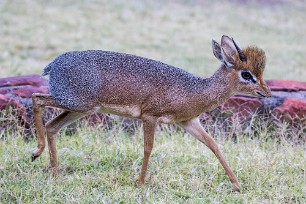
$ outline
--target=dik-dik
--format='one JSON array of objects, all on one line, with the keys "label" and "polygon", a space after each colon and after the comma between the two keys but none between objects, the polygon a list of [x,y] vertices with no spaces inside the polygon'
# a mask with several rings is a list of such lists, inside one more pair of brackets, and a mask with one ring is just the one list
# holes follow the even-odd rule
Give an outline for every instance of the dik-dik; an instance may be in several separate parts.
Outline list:
[{"label": "dik-dik", "polygon": [[45,106],[51,106],[65,109],[62,113],[50,121],[46,125],[47,138],[50,157],[50,163],[53,175],[59,175],[56,146],[56,136],[60,129],[80,118],[98,112],[114,114],[121,116],[141,119],[143,123],[144,135],[144,158],[138,184],[144,184],[150,155],[153,147],[155,129],[159,123],[176,124],[184,129],[207,146],[216,156],[225,170],[236,191],[240,191],[240,185],[236,177],[224,158],[215,140],[201,126],[198,116],[202,113],[212,110],[226,101],[234,94],[246,94],[258,97],[270,97],[271,93],[262,76],[264,71],[266,58],[263,50],[254,46],[249,46],[241,50],[233,39],[222,35],[221,45],[212,40],[213,55],[223,63],[210,78],[204,78],[193,75],[183,70],[161,62],[128,54],[114,52],[95,50],[68,52],[57,57],[43,70],[43,75],[49,75],[49,88],[50,94],[33,94],[33,108],[38,137],[38,145],[32,155],[32,161],[41,155],[45,147],[45,140],[42,114]]}]

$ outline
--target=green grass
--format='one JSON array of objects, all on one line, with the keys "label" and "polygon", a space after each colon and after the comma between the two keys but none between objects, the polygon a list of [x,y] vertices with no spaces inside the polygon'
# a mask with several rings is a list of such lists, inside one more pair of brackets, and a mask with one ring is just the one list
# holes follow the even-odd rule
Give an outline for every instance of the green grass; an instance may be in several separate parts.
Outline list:
[{"label": "green grass", "polygon": [[285,0],[278,4],[272,5],[268,3],[252,3],[240,4],[235,1],[186,1],[182,0],[166,1],[139,0],[125,1],[114,0],[110,1],[87,1],[75,0],[61,1],[57,0],[51,1],[35,1],[1,0],[0,5],[0,36],[0,77],[35,73],[40,74],[43,68],[56,56],[66,51],[77,50],[95,49],[110,50],[131,53],[159,60],[185,69],[200,76],[209,76],[217,69],[220,63],[212,54],[211,45],[211,38],[219,41],[223,33],[233,37],[241,46],[252,45],[258,45],[265,50],[268,58],[265,79],[292,79],[305,81],[306,77],[304,56],[306,52],[306,28],[304,24],[306,4],[301,1],[293,1]]},{"label": "green grass", "polygon": [[[49,161],[47,151],[35,162],[30,162],[31,151],[36,145],[36,139],[24,140],[23,129],[15,125],[8,129],[7,125],[16,121],[12,115],[0,116],[0,203],[306,203],[305,124],[296,130],[286,123],[275,129],[265,128],[268,124],[263,124],[247,132],[231,133],[229,138],[220,137],[225,134],[215,125],[206,127],[220,145],[227,159],[242,185],[242,193],[233,193],[231,184],[223,169],[215,157],[204,145],[185,133],[172,129],[157,132],[155,147],[150,162],[146,186],[138,187],[135,182],[140,172],[143,154],[143,146],[142,131],[138,129],[132,135],[125,132],[119,127],[107,129],[80,125],[73,136],[63,134],[58,139],[59,162],[62,173],[58,179],[52,178],[47,168]],[[59,1],[1,0],[0,5],[0,77],[28,74],[39,74],[45,65],[56,56],[64,52],[74,50],[99,49],[131,53],[159,60],[185,69],[200,76],[207,76],[212,74],[220,64],[213,56],[211,49],[211,39],[219,40],[223,34],[233,36],[242,47],[250,44],[262,47],[266,52],[268,59],[264,79],[290,79],[306,81],[305,66],[306,41],[305,34],[306,4],[302,1],[285,1],[275,5],[255,3],[238,4],[239,1],[186,1],[182,0],[166,1],[157,0],[109,1],[83,1],[77,0]]]},{"label": "green grass", "polygon": [[31,151],[36,145],[35,138],[25,142],[22,135],[9,133],[2,135],[0,142],[0,202],[23,203],[126,203],[306,203],[305,150],[305,144],[292,145],[290,141],[283,138],[274,138],[270,133],[254,139],[242,136],[236,138],[236,143],[229,139],[216,138],[227,159],[242,185],[242,193],[232,192],[232,186],[223,169],[211,151],[193,137],[179,130],[163,131],[157,131],[154,148],[150,162],[146,185],[145,187],[140,187],[135,184],[140,172],[143,154],[143,142],[141,129],[136,129],[135,134],[131,135],[124,132],[119,127],[108,130],[98,127],[92,127],[81,125],[74,135],[60,135],[57,143],[61,176],[56,179],[52,178],[50,171],[46,171],[49,161],[49,156],[46,151],[36,162],[30,162]]}]

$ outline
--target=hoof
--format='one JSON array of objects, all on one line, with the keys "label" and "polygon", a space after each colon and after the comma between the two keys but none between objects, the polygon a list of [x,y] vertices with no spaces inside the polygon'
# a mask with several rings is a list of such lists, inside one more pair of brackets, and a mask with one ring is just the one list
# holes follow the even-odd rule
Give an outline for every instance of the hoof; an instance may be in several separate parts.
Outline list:
[{"label": "hoof", "polygon": [[39,147],[41,148],[37,147],[32,153],[32,154],[31,158],[32,162],[36,160],[36,158],[38,158],[42,153],[44,149],[44,147]]},{"label": "hoof", "polygon": [[60,173],[58,169],[54,170],[52,170],[52,174],[53,178],[58,178],[60,175]]},{"label": "hoof", "polygon": [[234,191],[239,192],[240,192],[240,190],[241,188],[239,183],[237,182],[238,183],[233,183]]},{"label": "hoof", "polygon": [[31,159],[31,160],[33,163],[36,159],[37,157],[38,159],[39,155],[36,155],[32,154]]}]

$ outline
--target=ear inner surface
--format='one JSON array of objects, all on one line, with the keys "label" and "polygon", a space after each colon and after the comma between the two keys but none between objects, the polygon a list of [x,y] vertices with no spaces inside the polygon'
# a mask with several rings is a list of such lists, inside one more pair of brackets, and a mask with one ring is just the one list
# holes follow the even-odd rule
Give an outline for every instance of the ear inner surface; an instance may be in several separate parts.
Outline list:
[{"label": "ear inner surface", "polygon": [[225,36],[222,36],[221,41],[221,47],[225,49],[223,50],[227,51],[225,52],[231,56],[234,56],[237,51],[237,50],[232,40],[232,39],[227,36],[223,35]]},{"label": "ear inner surface", "polygon": [[219,44],[214,40],[212,40],[212,46],[213,52],[215,57],[221,61],[223,61],[222,55],[221,52],[221,48]]},{"label": "ear inner surface", "polygon": [[227,68],[231,68],[234,64],[234,60],[231,56],[227,54],[225,50],[224,50],[222,46],[221,50],[221,54],[222,54],[223,61],[225,64]]}]

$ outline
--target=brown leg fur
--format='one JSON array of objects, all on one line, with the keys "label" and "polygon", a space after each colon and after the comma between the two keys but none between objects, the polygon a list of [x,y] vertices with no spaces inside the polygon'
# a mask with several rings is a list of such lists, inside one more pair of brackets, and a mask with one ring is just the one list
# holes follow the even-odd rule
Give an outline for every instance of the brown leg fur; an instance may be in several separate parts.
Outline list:
[{"label": "brown leg fur", "polygon": [[37,140],[38,144],[36,149],[32,152],[32,161],[33,161],[38,157],[41,155],[44,150],[45,146],[45,139],[43,121],[43,117],[42,119],[43,114],[43,110],[45,106],[61,107],[56,103],[56,102],[50,95],[46,94],[42,94],[34,93],[32,96],[33,111],[34,115],[34,120],[37,132]]},{"label": "brown leg fur", "polygon": [[[50,165],[52,169],[53,175],[58,175],[57,161],[56,144],[56,135],[60,129],[68,125],[78,119],[90,113],[83,113],[73,112],[66,110],[65,111],[47,123],[46,128],[48,144],[49,151],[50,157]],[[38,94],[36,93],[32,95],[34,118],[34,120],[37,132],[37,140],[38,144],[36,149],[32,152],[32,162],[41,155],[45,148],[45,139],[43,121],[42,116],[44,107],[47,106],[62,108],[50,95],[46,94]]]},{"label": "brown leg fur", "polygon": [[50,166],[52,170],[53,174],[53,176],[55,176],[59,175],[58,165],[57,161],[56,140],[56,136],[60,129],[68,125],[87,114],[83,113],[73,112],[65,110],[64,112],[63,112],[59,115],[46,124],[46,128],[48,145],[50,157]]},{"label": "brown leg fur", "polygon": [[155,131],[157,124],[157,119],[154,117],[143,117],[142,122],[143,120],[144,138],[144,157],[140,176],[138,182],[141,185],[143,185],[145,181],[146,174],[148,166],[149,159],[153,148],[154,142],[154,137]]},{"label": "brown leg fur", "polygon": [[240,185],[237,179],[232,170],[227,163],[220,150],[217,143],[215,141],[203,128],[198,118],[197,118],[178,124],[182,127],[188,132],[194,136],[208,147],[216,156],[225,170],[236,191],[240,191]]}]

